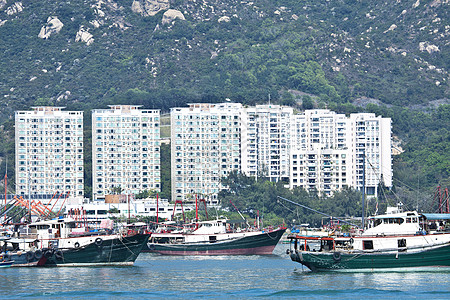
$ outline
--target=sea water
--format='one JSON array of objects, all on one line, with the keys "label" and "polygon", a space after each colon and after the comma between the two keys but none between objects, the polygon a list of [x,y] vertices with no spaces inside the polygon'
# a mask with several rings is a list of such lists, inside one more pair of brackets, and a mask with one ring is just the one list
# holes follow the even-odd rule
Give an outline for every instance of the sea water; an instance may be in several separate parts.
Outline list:
[{"label": "sea water", "polygon": [[419,272],[335,273],[313,273],[290,259],[285,253],[286,245],[278,245],[271,256],[189,256],[183,257],[167,256],[145,253],[140,254],[134,266],[114,267],[70,267],[48,268],[8,268],[0,269],[0,299],[7,299],[135,299],[194,299],[201,298],[224,299],[276,298],[301,299],[381,299],[389,297],[395,299],[450,299],[450,271]]}]

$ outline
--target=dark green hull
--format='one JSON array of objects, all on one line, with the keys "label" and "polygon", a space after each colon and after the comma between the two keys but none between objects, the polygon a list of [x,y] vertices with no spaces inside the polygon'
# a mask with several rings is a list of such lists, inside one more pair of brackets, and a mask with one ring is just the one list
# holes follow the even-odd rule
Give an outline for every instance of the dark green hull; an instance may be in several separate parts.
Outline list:
[{"label": "dark green hull", "polygon": [[153,252],[168,255],[267,255],[272,254],[273,251],[278,242],[281,238],[286,229],[282,228],[271,232],[267,232],[256,235],[222,241],[212,242],[192,243],[166,244],[148,243],[148,244],[144,251],[149,252]]},{"label": "dark green hull", "polygon": [[149,235],[140,234],[121,238],[100,240],[83,247],[68,249],[48,249],[44,251],[44,256],[39,262],[39,266],[64,266],[117,265],[132,265],[138,256],[148,239]]},{"label": "dark green hull", "polygon": [[352,253],[352,254],[336,252],[330,252],[326,253],[322,252],[297,251],[290,254],[292,260],[301,263],[313,271],[340,271],[353,270],[360,271],[364,270],[371,271],[387,269],[424,269],[440,267],[450,267],[450,245],[449,244],[436,248],[432,248],[418,252],[407,252],[373,253]]}]

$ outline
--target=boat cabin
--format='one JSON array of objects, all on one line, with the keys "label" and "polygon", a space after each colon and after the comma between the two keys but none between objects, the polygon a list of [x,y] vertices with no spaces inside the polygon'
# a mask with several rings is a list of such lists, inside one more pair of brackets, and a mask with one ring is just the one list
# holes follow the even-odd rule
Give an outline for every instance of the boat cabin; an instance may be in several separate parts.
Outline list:
[{"label": "boat cabin", "polygon": [[198,223],[198,228],[191,233],[195,234],[217,234],[226,233],[227,231],[227,224],[226,220],[222,220],[218,219],[220,220],[207,221],[203,221]]},{"label": "boat cabin", "polygon": [[417,234],[424,230],[426,222],[424,216],[419,214],[415,210],[410,212],[405,212],[393,214],[387,214],[383,215],[375,216],[368,218],[368,226],[362,235],[365,236],[375,236],[396,235],[400,235]]},{"label": "boat cabin", "polygon": [[22,251],[24,252],[32,250],[33,251],[38,248],[38,242],[36,239],[20,238],[8,238],[6,239],[1,239],[0,242],[0,252],[6,253],[7,252],[17,252]]}]

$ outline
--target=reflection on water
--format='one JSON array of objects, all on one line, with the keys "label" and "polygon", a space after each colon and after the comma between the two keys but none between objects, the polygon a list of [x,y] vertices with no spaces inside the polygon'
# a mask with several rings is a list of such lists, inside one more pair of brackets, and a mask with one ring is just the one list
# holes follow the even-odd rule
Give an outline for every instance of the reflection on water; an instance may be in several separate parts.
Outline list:
[{"label": "reflection on water", "polygon": [[292,262],[285,253],[285,245],[281,245],[274,251],[280,255],[260,256],[188,256],[184,257],[164,256],[146,253],[141,254],[133,267],[10,268],[1,270],[0,285],[3,292],[1,298],[7,299],[28,298],[119,298],[196,298],[200,297],[219,298],[252,298],[260,296],[319,299],[336,297],[353,299],[363,297],[369,299],[384,297],[409,298],[426,297],[430,299],[446,299],[450,288],[450,272],[386,273],[312,273],[298,263]]}]

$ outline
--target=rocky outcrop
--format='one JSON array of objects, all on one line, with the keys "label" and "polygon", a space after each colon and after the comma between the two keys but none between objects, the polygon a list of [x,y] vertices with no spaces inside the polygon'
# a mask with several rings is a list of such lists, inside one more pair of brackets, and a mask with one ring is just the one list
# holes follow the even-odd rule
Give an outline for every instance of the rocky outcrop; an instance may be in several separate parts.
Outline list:
[{"label": "rocky outcrop", "polygon": [[42,27],[39,34],[38,33],[38,37],[44,39],[48,39],[52,34],[57,33],[61,30],[64,24],[55,16],[51,16],[53,17],[48,17],[47,22],[47,24]]},{"label": "rocky outcrop", "polygon": [[162,22],[162,24],[168,24],[172,23],[173,20],[178,19],[185,20],[185,18],[183,14],[180,11],[172,9],[168,9],[163,15]]},{"label": "rocky outcrop", "polygon": [[75,40],[77,42],[79,41],[84,42],[88,45],[92,44],[94,41],[93,35],[88,32],[89,31],[82,26],[81,26],[79,31],[77,32]]},{"label": "rocky outcrop", "polygon": [[134,0],[131,8],[133,12],[141,14],[143,16],[152,16],[156,15],[159,11],[169,9],[170,5],[169,0]]},{"label": "rocky outcrop", "polygon": [[7,3],[7,1],[5,0],[0,0],[0,9],[2,9]]},{"label": "rocky outcrop", "polygon": [[15,14],[23,11],[23,7],[22,2],[16,2],[11,6],[6,9],[6,13],[9,15],[13,15]]},{"label": "rocky outcrop", "polygon": [[219,18],[218,21],[219,23],[224,22],[230,22],[230,17],[227,16],[223,16]]},{"label": "rocky outcrop", "polygon": [[430,44],[427,42],[420,42],[419,45],[419,50],[423,52],[425,51],[431,54],[431,53],[435,52],[439,52],[440,51],[438,46]]}]

